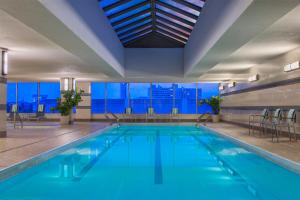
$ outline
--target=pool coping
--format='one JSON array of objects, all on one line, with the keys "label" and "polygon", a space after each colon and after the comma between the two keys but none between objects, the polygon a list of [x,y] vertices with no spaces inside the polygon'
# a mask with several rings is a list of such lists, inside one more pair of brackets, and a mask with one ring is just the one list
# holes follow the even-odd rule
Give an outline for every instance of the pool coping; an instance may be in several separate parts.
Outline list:
[{"label": "pool coping", "polygon": [[74,140],[69,143],[59,146],[56,147],[43,152],[35,155],[19,162],[12,165],[11,166],[0,169],[0,182],[1,182],[11,177],[16,175],[21,172],[24,171],[29,168],[39,164],[43,162],[72,147],[83,143],[89,139],[97,136],[101,134],[105,131],[114,127],[118,124],[114,124],[103,128],[101,128],[88,134],[78,139]]},{"label": "pool coping", "polygon": [[267,150],[257,146],[253,145],[241,140],[231,136],[227,135],[227,134],[213,128],[202,125],[200,125],[200,126],[213,132],[214,134],[229,140],[238,145],[241,146],[247,150],[253,152],[258,155],[282,167],[288,170],[298,174],[300,175],[300,163],[291,160],[287,158],[271,152]]}]

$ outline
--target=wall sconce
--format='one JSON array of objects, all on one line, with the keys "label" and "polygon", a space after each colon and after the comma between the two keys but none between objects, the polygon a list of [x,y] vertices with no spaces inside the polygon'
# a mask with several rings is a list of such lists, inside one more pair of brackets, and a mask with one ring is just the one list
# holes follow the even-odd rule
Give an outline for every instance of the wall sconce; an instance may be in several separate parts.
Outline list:
[{"label": "wall sconce", "polygon": [[63,79],[63,83],[64,85],[63,84],[64,91],[68,91],[69,89],[69,78],[65,78]]},{"label": "wall sconce", "polygon": [[231,88],[235,87],[236,83],[237,82],[230,82],[228,85],[229,88]]},{"label": "wall sconce", "polygon": [[257,73],[256,75],[250,76],[248,79],[249,82],[254,82],[259,80],[259,76]]},{"label": "wall sconce", "polygon": [[8,74],[8,54],[7,50],[2,50],[1,55],[1,63],[2,75],[4,75],[4,76]]},{"label": "wall sconce", "polygon": [[292,63],[285,66],[284,68],[284,72],[288,72],[300,69],[300,61],[299,61]]}]

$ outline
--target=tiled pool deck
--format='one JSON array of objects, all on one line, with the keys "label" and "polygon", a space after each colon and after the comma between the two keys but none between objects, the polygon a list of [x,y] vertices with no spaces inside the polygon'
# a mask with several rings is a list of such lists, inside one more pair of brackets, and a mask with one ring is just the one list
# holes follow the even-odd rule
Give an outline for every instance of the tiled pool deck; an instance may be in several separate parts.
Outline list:
[{"label": "tiled pool deck", "polygon": [[23,129],[14,129],[9,126],[8,129],[8,134],[7,138],[0,138],[0,169],[5,168],[42,153],[77,140],[99,129],[101,129],[110,125],[109,123],[77,123],[71,126],[60,126],[59,123],[47,122],[43,122],[41,123],[36,123],[26,124]]},{"label": "tiled pool deck", "polygon": [[207,127],[211,128],[223,134],[234,138],[246,143],[260,148],[290,160],[296,162],[296,163],[300,163],[300,140],[296,142],[295,141],[289,142],[289,138],[285,137],[281,137],[280,136],[278,144],[277,142],[272,142],[271,136],[269,135],[261,136],[257,133],[249,135],[248,133],[248,129],[243,127],[226,123],[209,123],[208,122]]},{"label": "tiled pool deck", "polygon": [[[14,129],[11,127],[8,128],[8,138],[0,138],[0,169],[5,168],[42,153],[77,140],[88,135],[97,130],[102,129],[110,125],[109,123],[87,122],[77,123],[71,126],[61,126],[57,123],[44,122],[44,123],[27,124],[23,129]],[[274,154],[276,154],[295,162],[300,163],[300,142],[289,142],[288,138],[281,138],[279,143],[273,143],[270,137],[248,136],[248,129],[234,125],[223,123],[208,123],[207,127],[212,128],[225,135],[230,136],[247,143],[264,149]]]}]

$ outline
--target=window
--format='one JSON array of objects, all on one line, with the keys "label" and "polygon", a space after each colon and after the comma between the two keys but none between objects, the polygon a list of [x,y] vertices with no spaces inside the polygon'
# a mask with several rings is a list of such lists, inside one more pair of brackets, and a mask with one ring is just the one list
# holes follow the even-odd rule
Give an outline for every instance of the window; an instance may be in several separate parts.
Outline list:
[{"label": "window", "polygon": [[106,105],[105,98],[105,83],[93,82],[91,85],[91,89],[92,109],[92,113],[105,113],[105,103]]},{"label": "window", "polygon": [[40,85],[40,104],[44,104],[45,106],[45,112],[48,113],[56,112],[57,113],[59,111],[51,111],[51,108],[56,107],[57,103],[57,98],[60,98],[60,83],[58,82],[41,82]]},{"label": "window", "polygon": [[125,111],[125,109],[128,105],[127,90],[128,92],[127,83],[108,83],[106,84],[107,92],[107,112],[116,113],[124,113]]},{"label": "window", "polygon": [[25,83],[18,83],[18,100],[19,112],[22,113],[33,113],[37,111],[38,93],[38,85],[37,83],[27,82]]},{"label": "window", "polygon": [[7,83],[7,112],[10,112],[11,108],[12,105],[15,104],[16,104],[16,83],[12,82],[8,82],[10,83]]},{"label": "window", "polygon": [[172,83],[153,83],[152,86],[152,107],[154,108],[154,112],[160,114],[170,114],[172,110],[173,104],[174,91]]},{"label": "window", "polygon": [[[216,83],[199,83],[198,86],[198,100],[201,100],[208,99],[213,96],[218,96],[219,94],[218,84]],[[211,113],[212,111],[211,107],[209,106],[210,105],[204,104],[198,107],[198,113],[199,113],[203,114],[208,112]]]},{"label": "window", "polygon": [[132,108],[132,112],[136,114],[143,114],[147,112],[147,108],[150,107],[150,83],[130,83],[129,89],[130,91],[130,107]]},{"label": "window", "polygon": [[196,96],[197,84],[195,83],[181,83],[177,84],[174,84],[175,94],[175,107],[177,107],[180,114],[196,114],[197,112],[196,107],[197,99],[196,101]]}]

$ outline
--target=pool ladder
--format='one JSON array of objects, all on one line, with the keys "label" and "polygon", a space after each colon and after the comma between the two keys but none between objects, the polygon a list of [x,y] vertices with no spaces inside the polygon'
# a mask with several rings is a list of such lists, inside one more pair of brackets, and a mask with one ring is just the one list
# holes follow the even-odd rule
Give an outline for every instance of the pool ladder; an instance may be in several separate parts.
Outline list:
[{"label": "pool ladder", "polygon": [[119,122],[120,120],[118,116],[111,112],[110,112],[106,114],[105,115],[107,119],[112,119],[108,116],[111,115],[115,121],[118,125],[119,127]]},{"label": "pool ladder", "polygon": [[[204,119],[203,125],[206,126],[206,124],[211,118],[211,117],[210,113],[206,113],[202,114],[198,117],[196,125],[196,127],[199,127],[202,121],[200,121]],[[206,117],[204,120],[205,115]]]}]

